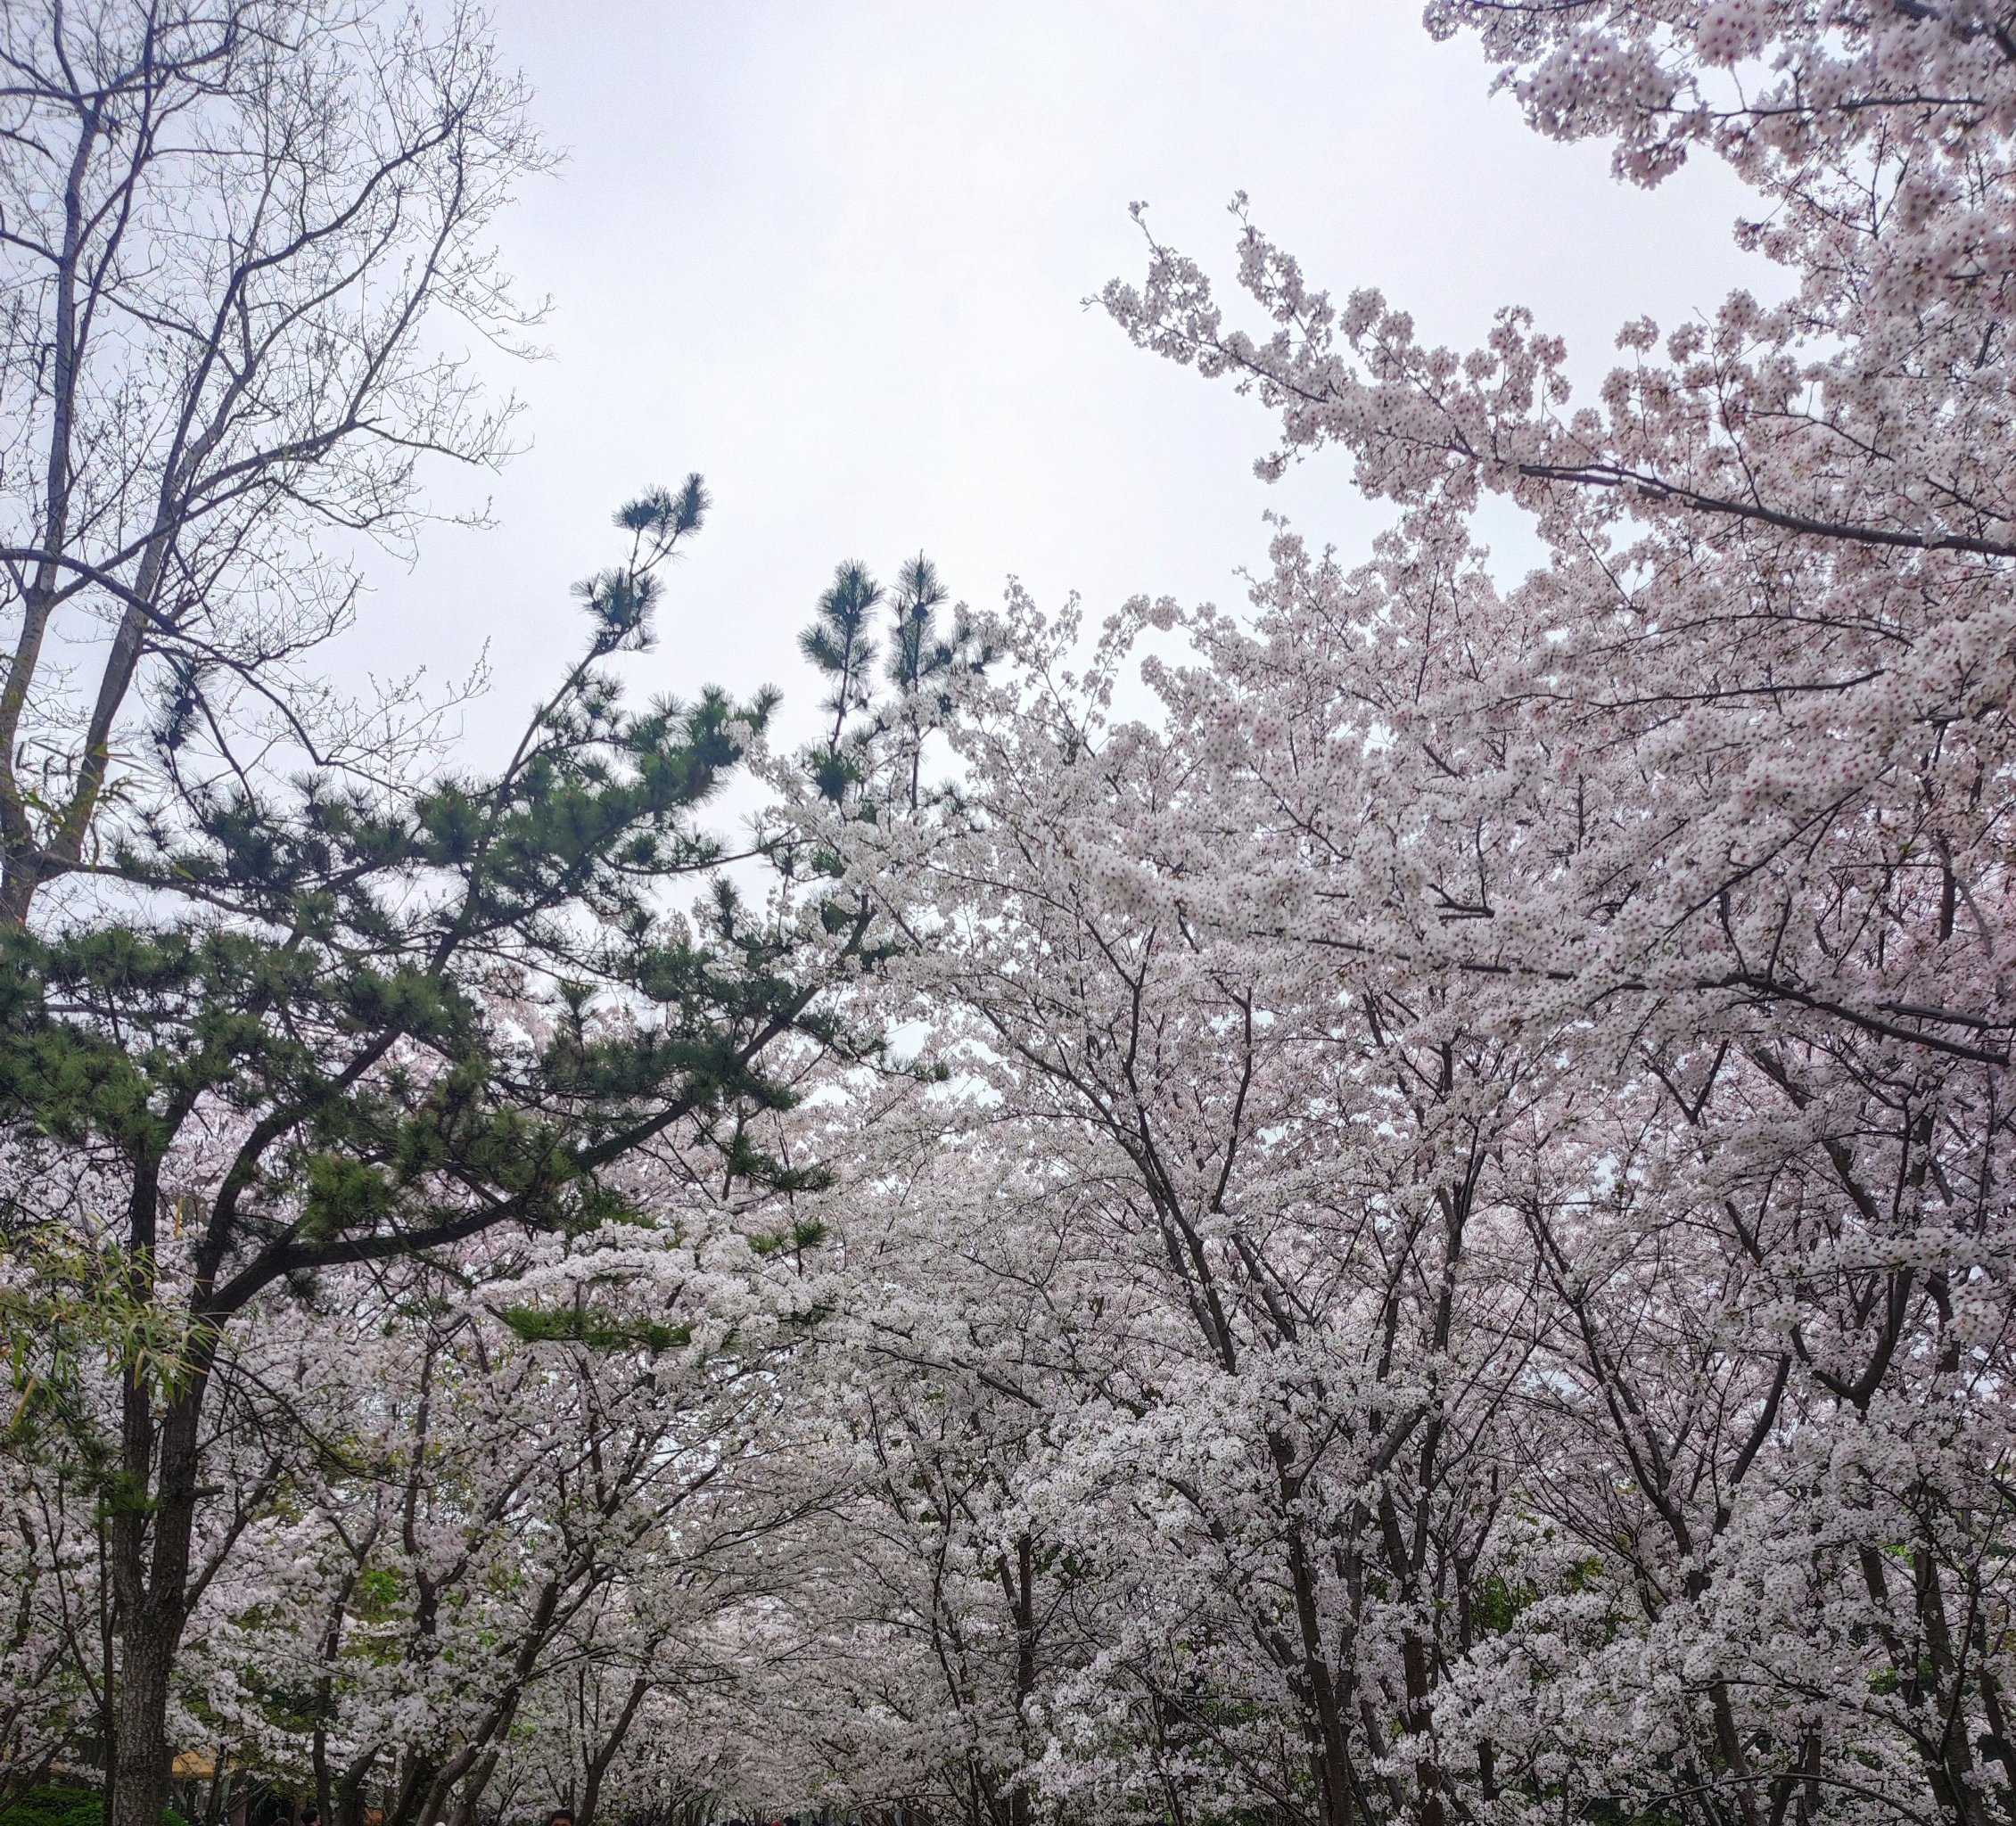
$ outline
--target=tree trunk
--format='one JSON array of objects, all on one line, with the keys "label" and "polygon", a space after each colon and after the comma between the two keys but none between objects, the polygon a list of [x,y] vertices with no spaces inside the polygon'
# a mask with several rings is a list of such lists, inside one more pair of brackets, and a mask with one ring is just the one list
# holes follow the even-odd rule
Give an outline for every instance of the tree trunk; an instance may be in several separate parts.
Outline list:
[{"label": "tree trunk", "polygon": [[1024,1767],[1018,1771],[1009,1796],[1009,1826],[1032,1826],[1032,1797],[1029,1788],[1029,1720],[1035,1696],[1037,1673],[1033,1538],[1025,1530],[1019,1535],[1012,1596],[1016,1640],[1016,1691],[1018,1736],[1021,1740]]},{"label": "tree trunk", "polygon": [[159,1826],[169,1778],[169,1755],[166,1729],[169,1675],[180,1633],[180,1617],[150,1604],[127,1618],[119,1709],[118,1737],[111,1773],[114,1786],[111,1826]]},{"label": "tree trunk", "polygon": [[603,1784],[607,1771],[633,1723],[638,1709],[652,1683],[646,1674],[637,1674],[610,1734],[588,1762],[580,1803],[576,1814],[576,1826],[594,1826]]},{"label": "tree trunk", "polygon": [[185,1381],[167,1405],[159,1427],[157,1460],[152,1393],[141,1375],[128,1371],[123,1394],[122,1471],[126,1482],[114,1520],[114,1575],[120,1601],[122,1635],[116,1744],[111,1759],[112,1806],[108,1826],[159,1826],[169,1782],[170,1754],[166,1723],[171,1674],[185,1621],[197,1487],[198,1431],[210,1366],[208,1346],[199,1343],[185,1370]]},{"label": "tree trunk", "polygon": [[365,1784],[370,1771],[378,1761],[379,1748],[374,1746],[366,1748],[347,1768],[335,1785],[334,1814],[324,1813],[324,1826],[363,1826],[365,1813]]},{"label": "tree trunk", "polygon": [[1332,1670],[1324,1650],[1312,1573],[1300,1528],[1290,1525],[1288,1545],[1288,1567],[1301,1637],[1304,1684],[1314,1707],[1315,1750],[1313,1760],[1321,1826],[1351,1826],[1353,1809],[1348,1772],[1347,1726],[1337,1699]]}]

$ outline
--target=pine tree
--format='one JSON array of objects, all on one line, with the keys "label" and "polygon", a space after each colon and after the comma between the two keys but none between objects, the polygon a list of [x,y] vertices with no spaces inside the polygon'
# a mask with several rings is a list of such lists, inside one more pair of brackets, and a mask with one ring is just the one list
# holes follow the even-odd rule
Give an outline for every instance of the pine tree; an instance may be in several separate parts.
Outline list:
[{"label": "pine tree", "polygon": [[[153,1316],[130,1330],[150,1342],[125,1365],[118,1462],[108,1471],[109,1566],[120,1644],[113,1766],[121,1822],[159,1819],[170,1676],[195,1589],[192,1546],[204,1531],[203,1418],[210,1380],[255,1306],[338,1266],[448,1253],[498,1230],[584,1234],[631,1211],[623,1168],[655,1139],[727,1108],[784,1108],[792,1098],[765,1059],[788,1035],[830,1041],[809,942],[843,956],[862,934],[837,910],[816,942],[752,912],[720,873],[721,846],[694,821],[771,713],[771,695],[738,704],[716,690],[629,710],[605,660],[649,646],[665,559],[701,524],[707,501],[698,476],[623,508],[628,558],[580,586],[590,639],[499,772],[422,779],[398,792],[310,777],[291,784],[252,777],[137,809],[137,834],[100,864],[121,895],[45,925],[0,927],[0,1139],[25,1171],[4,1198],[27,1218],[37,1180],[87,1164],[117,1221],[111,1245],[122,1307]],[[185,739],[201,679],[183,679],[160,738]],[[788,1185],[787,1170],[748,1153],[741,1173]],[[689,908],[671,898],[680,882],[702,891]],[[170,1215],[178,1244],[158,1255]]]},{"label": "pine tree", "polygon": [[949,669],[957,659],[953,644],[937,637],[937,611],[949,598],[949,593],[930,560],[922,554],[905,563],[899,574],[899,592],[893,605],[895,639],[887,667],[887,679],[906,696],[917,692],[930,679]]},{"label": "pine tree", "polygon": [[833,583],[819,598],[814,621],[800,634],[800,649],[806,658],[832,681],[823,706],[834,715],[832,728],[823,745],[813,752],[810,761],[819,791],[836,802],[860,776],[859,767],[847,753],[847,720],[868,707],[872,695],[871,673],[877,646],[868,630],[871,614],[883,600],[883,589],[860,561],[846,561],[836,566]]},{"label": "pine tree", "polygon": [[955,613],[950,633],[941,633],[938,612],[950,598],[933,563],[921,553],[902,567],[893,607],[894,638],[885,673],[899,695],[891,719],[905,734],[909,753],[909,802],[914,812],[920,795],[922,752],[925,737],[942,723],[951,702],[944,687],[956,672],[983,668],[993,655],[975,631],[962,605]]}]

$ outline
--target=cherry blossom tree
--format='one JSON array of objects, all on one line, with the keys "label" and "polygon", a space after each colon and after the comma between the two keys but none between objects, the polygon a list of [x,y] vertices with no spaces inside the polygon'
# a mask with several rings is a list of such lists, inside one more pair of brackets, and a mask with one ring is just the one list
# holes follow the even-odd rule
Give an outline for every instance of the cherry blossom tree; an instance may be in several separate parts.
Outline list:
[{"label": "cherry blossom tree", "polygon": [[[2016,1821],[2011,1483],[2010,688],[2016,673],[2007,332],[2015,267],[2016,24],[1976,3],[1858,6],[1776,0],[1443,0],[1430,29],[1475,31],[1540,132],[1610,142],[1623,179],[1650,186],[1691,154],[1724,158],[1758,201],[1742,236],[1785,276],[1777,302],[1740,295],[1668,334],[1635,322],[1585,400],[1568,350],[1514,309],[1469,354],[1421,345],[1405,312],[1370,290],[1333,300],[1238,209],[1239,307],[1222,306],[1201,265],[1151,241],[1146,282],[1106,295],[1135,341],[1254,393],[1280,427],[1264,474],[1340,446],[1393,522],[1354,564],[1281,525],[1245,614],[1137,601],[1094,633],[1022,597],[974,617],[919,558],[893,592],[843,565],[802,648],[832,688],[817,746],[776,757],[716,705],[717,765],[752,753],[774,794],[756,844],[781,871],[764,920],[720,899],[707,956],[748,990],[729,1072],[688,1057],[525,1224],[475,1212],[406,1248],[331,1124],[278,1240],[246,1231],[191,1445],[218,1493],[188,1519],[193,1583],[173,1715],[316,1790],[342,1826],[379,1804],[391,1826],[521,1817],[561,1797],[593,1820],[794,1806],[984,1825],[1609,1820],[1739,1826]],[[99,1485],[73,1468],[118,1460],[121,1378],[174,1405],[180,1345],[83,1223],[121,1158],[20,1135],[49,1164],[45,1270],[5,1290],[42,1324],[5,1492],[21,1595],[0,1729],[16,1759],[48,1758],[103,1714]],[[642,966],[597,1008],[556,964],[547,997],[485,982],[502,1057],[568,1095],[645,1047]],[[673,868],[718,855],[675,823],[541,909],[540,943],[633,930]],[[654,779],[679,772],[582,673],[580,703],[536,738]],[[1489,494],[1530,515],[1547,563],[1517,582],[1494,575],[1472,522]],[[588,590],[614,646],[648,591],[646,563]],[[633,523],[646,540],[684,513],[671,496]],[[213,1193],[193,1154],[160,1180]]]},{"label": "cherry blossom tree", "polygon": [[[1368,291],[1337,305],[1242,217],[1239,276],[1264,327],[1230,328],[1201,267],[1154,245],[1147,285],[1107,295],[1137,341],[1255,391],[1281,425],[1268,472],[1337,442],[1398,518],[1368,564],[1350,571],[1283,531],[1248,623],[1140,605],[1077,677],[1077,639],[1011,605],[1001,679],[955,693],[956,788],[924,800],[863,777],[826,837],[897,939],[892,1016],[923,1024],[991,1145],[970,1156],[1000,1194],[1036,1160],[1084,1258],[1047,1272],[1128,1314],[1115,1368],[1056,1386],[1047,1470],[1094,1564],[1153,1564],[1106,1615],[1101,1652],[1048,1694],[1041,1781],[1066,1805],[1178,1811],[1244,1805],[1340,1819],[1600,1807],[1713,1820],[2005,1816],[2006,1255],[2008,516],[2008,32],[1985,9],[1586,4],[1528,12],[1452,4],[1434,23],[1477,29],[1543,131],[1612,136],[1622,176],[1651,184],[1694,147],[1728,158],[1769,216],[1744,236],[1792,276],[1784,303],[1733,297],[1705,325],[1622,332],[1625,362],[1578,407],[1565,348],[1513,311],[1474,355],[1419,347],[1406,315]],[[1531,513],[1551,562],[1514,588],[1493,581],[1465,522],[1486,491]],[[1144,623],[1181,623],[1189,657],[1142,668],[1160,703],[1152,726],[1109,720],[1117,672]],[[992,1271],[1027,1280],[1037,1230]]]},{"label": "cherry blossom tree", "polygon": [[[1625,361],[1577,407],[1563,346],[1511,311],[1472,355],[1420,347],[1404,314],[1369,291],[1336,305],[1256,229],[1243,228],[1239,280],[1271,322],[1263,335],[1228,327],[1201,267],[1156,246],[1145,288],[1112,287],[1107,304],[1138,341],[1249,388],[1279,414],[1282,440],[1263,471],[1337,442],[1353,453],[1359,485],[1402,510],[1384,562],[1349,578],[1285,539],[1263,596],[1263,651],[1283,681],[1337,676],[1354,703],[1377,792],[1309,781],[1320,725],[1254,762],[1291,822],[1344,864],[1304,931],[1337,950],[1461,983],[1473,1019],[1558,1047],[1584,1081],[1574,1098],[1548,1098],[1493,1164],[1543,1282],[1545,1375],[1526,1394],[1602,1444],[1600,1481],[1547,1471],[1554,1520],[1614,1567],[1643,1643],[1619,1793],[1748,1821],[1865,1805],[1974,1822],[2007,1809],[1997,1588],[2006,1313],[2003,1236],[2007,673],[2007,374],[2008,30],[1983,8],[1576,5],[1531,12],[1454,4],[1431,12],[1438,29],[1475,27],[1543,132],[1613,138],[1620,176],[1651,185],[1694,149],[1712,150],[1757,190],[1769,221],[1739,232],[1792,276],[1781,305],[1735,295],[1705,325],[1623,330]],[[1509,594],[1461,570],[1462,520],[1487,490],[1531,512],[1551,561]],[[1791,1528],[1815,1544],[1790,1584],[1770,1562]],[[1542,1789],[1606,1778],[1571,1756]]]}]

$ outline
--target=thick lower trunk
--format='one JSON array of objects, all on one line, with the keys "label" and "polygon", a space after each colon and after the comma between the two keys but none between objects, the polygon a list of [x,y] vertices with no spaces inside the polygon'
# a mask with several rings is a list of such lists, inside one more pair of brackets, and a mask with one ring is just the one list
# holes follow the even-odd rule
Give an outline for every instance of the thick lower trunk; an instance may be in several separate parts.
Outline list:
[{"label": "thick lower trunk", "polygon": [[595,1826],[602,1789],[607,1772],[633,1724],[643,1700],[651,1687],[647,1675],[640,1674],[634,1679],[612,1731],[588,1763],[580,1803],[576,1814],[576,1826]]},{"label": "thick lower trunk", "polygon": [[160,1826],[169,1778],[170,1759],[166,1722],[171,1669],[180,1634],[179,1616],[143,1614],[126,1618],[115,1753],[112,1766],[113,1808],[110,1826]]},{"label": "thick lower trunk", "polygon": [[335,1787],[334,1811],[324,1813],[325,1826],[364,1826],[366,1809],[365,1785],[369,1773],[378,1760],[378,1749],[372,1748],[365,1750],[346,1769]]},{"label": "thick lower trunk", "polygon": [[487,1753],[464,1779],[457,1792],[453,1810],[448,1815],[449,1826],[474,1826],[479,1805],[500,1759],[500,1753],[494,1748]]},{"label": "thick lower trunk", "polygon": [[[1319,1826],[1352,1826],[1354,1812],[1348,1759],[1349,1727],[1324,1637],[1314,1567],[1300,1525],[1291,1521],[1287,1532],[1287,1559],[1299,1633],[1300,1667],[1294,1670],[1313,1717],[1305,1717],[1311,1754],[1311,1771],[1317,1794]],[[1291,1449],[1286,1438],[1271,1429],[1267,1439],[1283,1509],[1291,1513],[1302,1497]]]},{"label": "thick lower trunk", "polygon": [[1016,1564],[1011,1567],[1004,1557],[998,1567],[1015,1625],[1016,1647],[1015,1697],[1021,1767],[1016,1770],[1007,1799],[1007,1826],[1032,1826],[1033,1805],[1029,1784],[1030,1720],[1035,1699],[1037,1674],[1037,1633],[1035,1618],[1033,1538],[1024,1531],[1017,1539]]},{"label": "thick lower trunk", "polygon": [[326,1826],[333,1826],[333,1788],[327,1757],[326,1729],[317,1724],[311,1741],[311,1777],[314,1786],[314,1803],[319,1820]]},{"label": "thick lower trunk", "polygon": [[[207,1360],[185,1365],[185,1381],[154,1426],[152,1391],[143,1378],[129,1374],[124,1393],[122,1505],[114,1520],[115,1576],[120,1600],[120,1661],[108,1826],[159,1826],[167,1795],[171,1749],[166,1731],[171,1678],[186,1618],[197,1487],[199,1425],[210,1369]],[[152,1501],[139,1500],[152,1484]]]},{"label": "thick lower trunk", "polygon": [[383,1813],[383,1826],[414,1826],[420,1817],[423,1804],[439,1778],[439,1764],[416,1748],[407,1757],[393,1793]]}]

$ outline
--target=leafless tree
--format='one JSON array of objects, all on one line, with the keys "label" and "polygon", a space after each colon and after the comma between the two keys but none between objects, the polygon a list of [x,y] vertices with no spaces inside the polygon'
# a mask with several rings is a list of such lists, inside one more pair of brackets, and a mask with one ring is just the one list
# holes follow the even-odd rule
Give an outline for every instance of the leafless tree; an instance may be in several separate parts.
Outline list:
[{"label": "leafless tree", "polygon": [[110,816],[151,771],[156,786],[229,777],[247,741],[286,743],[313,766],[366,765],[366,745],[303,658],[346,622],[357,589],[346,551],[357,535],[399,547],[423,514],[418,471],[431,454],[485,465],[505,455],[513,405],[485,395],[453,322],[505,339],[529,320],[513,302],[487,229],[518,177],[543,162],[522,81],[501,65],[482,18],[461,1],[396,13],[374,0],[0,0],[0,926],[24,925],[40,889],[107,856]]}]

